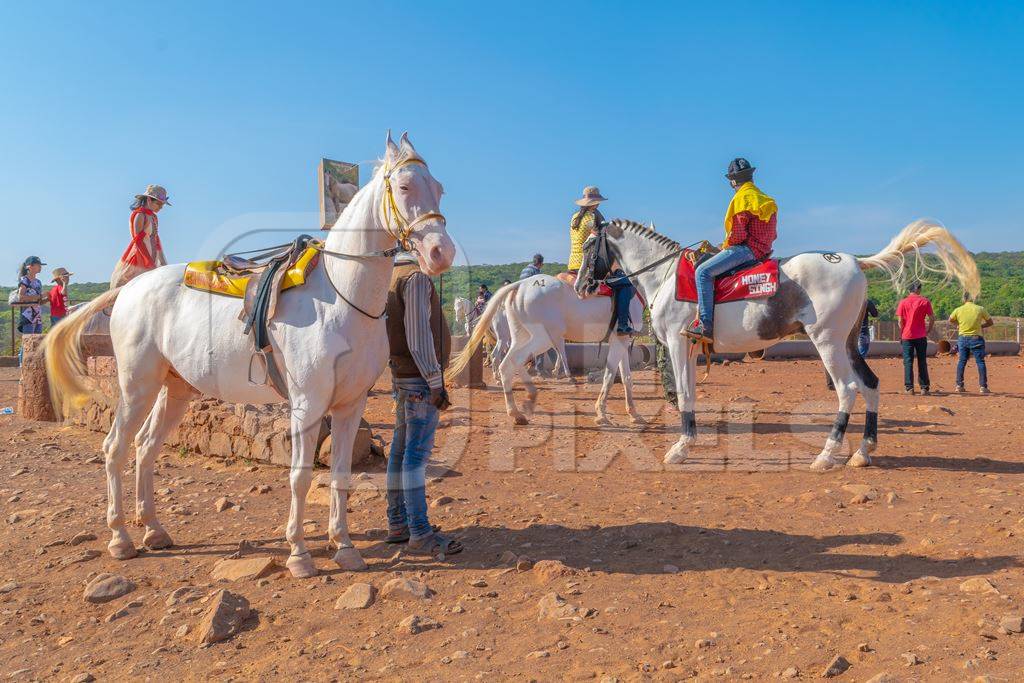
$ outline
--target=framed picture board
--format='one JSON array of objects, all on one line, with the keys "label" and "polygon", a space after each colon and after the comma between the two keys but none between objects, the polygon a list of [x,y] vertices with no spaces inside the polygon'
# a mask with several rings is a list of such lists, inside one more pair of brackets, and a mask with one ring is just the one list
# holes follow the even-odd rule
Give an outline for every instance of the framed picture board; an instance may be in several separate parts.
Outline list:
[{"label": "framed picture board", "polygon": [[320,162],[318,168],[318,182],[320,202],[320,215],[321,229],[325,230],[332,227],[340,215],[359,189],[359,166],[355,164],[323,158]]}]

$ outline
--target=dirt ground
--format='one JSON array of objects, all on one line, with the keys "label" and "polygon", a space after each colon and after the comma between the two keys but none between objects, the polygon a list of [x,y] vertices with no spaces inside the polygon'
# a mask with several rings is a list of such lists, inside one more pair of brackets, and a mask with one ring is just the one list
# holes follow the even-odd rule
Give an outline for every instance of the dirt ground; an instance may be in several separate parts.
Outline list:
[{"label": "dirt ground", "polygon": [[[438,433],[437,463],[428,474],[432,521],[461,537],[467,551],[442,561],[412,557],[383,542],[384,500],[378,489],[382,467],[356,477],[348,522],[369,569],[347,574],[332,564],[326,550],[324,488],[314,489],[306,516],[322,576],[300,581],[281,571],[261,580],[215,581],[210,573],[215,562],[235,552],[286,560],[287,471],[243,461],[225,462],[166,450],[157,463],[158,513],[177,545],[121,563],[106,555],[105,484],[99,433],[0,416],[0,676],[19,679],[237,680],[627,680],[819,678],[837,654],[849,664],[838,681],[1022,681],[1024,640],[1011,618],[1024,615],[1020,538],[1024,537],[1024,361],[1016,358],[990,358],[991,396],[951,394],[954,360],[932,360],[933,397],[902,395],[902,365],[895,359],[872,362],[883,388],[878,450],[872,468],[813,474],[805,468],[822,447],[837,407],[818,363],[809,361],[742,363],[716,367],[700,391],[698,422],[701,440],[687,464],[666,469],[660,459],[678,433],[678,414],[660,399],[652,371],[635,374],[645,429],[628,426],[617,384],[610,405],[613,427],[597,428],[591,420],[597,385],[545,381],[531,426],[510,427],[497,390],[459,392]],[[200,648],[194,636],[206,602],[166,605],[171,592],[190,585],[205,595],[223,587],[248,599],[254,612],[240,632],[224,642]],[[422,581],[436,594],[430,599],[403,602],[379,596],[368,609],[335,610],[335,601],[355,581],[380,587],[398,575]],[[84,601],[83,585],[101,571],[121,574],[136,584],[136,590],[104,605]],[[367,418],[388,443],[391,399],[384,379],[371,397]],[[16,405],[17,370],[0,373],[0,407]],[[854,449],[864,422],[859,402],[848,433]],[[403,620],[415,614],[430,628],[413,635]],[[82,531],[97,537],[72,547],[65,542]],[[96,558],[65,564],[83,550],[101,551]],[[219,513],[214,502],[223,496],[235,505]],[[974,365],[968,368],[968,387],[977,387]],[[129,507],[135,482],[126,476]],[[542,616],[541,603],[558,609]]]}]

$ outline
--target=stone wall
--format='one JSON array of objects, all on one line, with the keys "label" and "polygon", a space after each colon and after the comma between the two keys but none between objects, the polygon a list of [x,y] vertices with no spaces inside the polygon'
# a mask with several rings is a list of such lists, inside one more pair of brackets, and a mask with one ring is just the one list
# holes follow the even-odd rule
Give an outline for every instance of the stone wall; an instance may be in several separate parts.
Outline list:
[{"label": "stone wall", "polygon": [[[167,446],[183,448],[194,454],[225,458],[233,457],[286,466],[291,464],[291,446],[289,410],[284,406],[260,406],[226,403],[212,399],[193,400],[181,424],[167,439]],[[89,382],[96,390],[96,397],[79,409],[69,410],[67,421],[96,431],[107,432],[111,425],[119,393],[115,359],[111,357],[89,357],[87,366]],[[363,421],[357,437],[353,455],[353,465],[366,465],[383,455],[383,443],[372,435],[368,424]],[[324,423],[317,440],[319,449],[317,460],[320,464],[329,465],[330,436],[329,425]]]}]

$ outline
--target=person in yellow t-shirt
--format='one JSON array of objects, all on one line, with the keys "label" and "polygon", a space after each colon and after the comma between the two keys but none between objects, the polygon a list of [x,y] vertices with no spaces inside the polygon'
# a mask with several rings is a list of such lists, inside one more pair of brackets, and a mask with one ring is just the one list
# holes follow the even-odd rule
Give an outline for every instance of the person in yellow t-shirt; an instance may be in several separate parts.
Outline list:
[{"label": "person in yellow t-shirt", "polygon": [[985,309],[971,300],[970,295],[965,292],[963,304],[952,312],[949,321],[958,325],[958,350],[959,356],[956,374],[956,392],[965,393],[964,380],[964,373],[970,354],[974,357],[979,373],[980,393],[989,394],[987,375],[985,341],[981,331],[993,325],[994,321]]}]

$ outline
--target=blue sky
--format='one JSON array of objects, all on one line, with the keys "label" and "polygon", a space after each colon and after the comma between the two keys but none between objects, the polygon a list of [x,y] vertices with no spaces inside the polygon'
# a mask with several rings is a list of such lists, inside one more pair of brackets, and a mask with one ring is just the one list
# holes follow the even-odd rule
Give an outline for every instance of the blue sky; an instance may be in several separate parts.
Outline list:
[{"label": "blue sky", "polygon": [[[265,3],[35,3],[6,4],[0,24],[0,222],[5,228],[1,259],[11,270],[29,253],[76,271],[78,280],[104,280],[127,243],[128,203],[150,181],[166,185],[175,203],[161,214],[161,234],[171,262],[210,256],[247,229],[316,230],[316,164],[321,156],[365,162],[382,154],[385,129],[406,130],[447,189],[443,209],[469,263],[521,261],[540,249],[550,260],[565,260],[571,203],[585,184],[598,184],[608,198],[604,215],[648,221],[682,242],[719,237],[729,190],[721,174],[731,157],[744,155],[759,167],[758,181],[780,204],[779,254],[817,248],[873,253],[907,222],[924,215],[944,221],[971,250],[1022,249],[1024,140],[1021,129],[1024,13],[1021,3],[667,3],[520,3],[420,2],[295,4]],[[278,243],[282,235],[262,235],[249,243]]]}]

